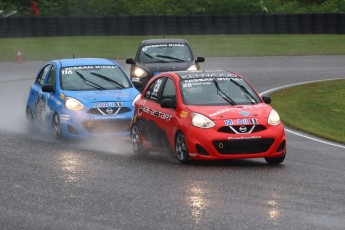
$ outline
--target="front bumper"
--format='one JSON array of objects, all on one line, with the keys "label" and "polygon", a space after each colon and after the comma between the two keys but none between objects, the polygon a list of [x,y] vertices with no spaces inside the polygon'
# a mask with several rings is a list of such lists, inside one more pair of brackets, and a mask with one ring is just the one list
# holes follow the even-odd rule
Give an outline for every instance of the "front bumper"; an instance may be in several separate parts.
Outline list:
[{"label": "front bumper", "polygon": [[283,125],[281,125],[268,127],[268,129],[253,133],[241,134],[236,134],[222,133],[213,128],[203,130],[203,132],[207,132],[207,135],[200,135],[200,128],[192,127],[185,131],[190,158],[196,160],[209,160],[232,159],[259,158],[280,157],[284,155],[286,150],[286,139]]},{"label": "front bumper", "polygon": [[125,114],[115,115],[99,115],[89,114],[83,111],[71,111],[64,109],[60,115],[59,114],[61,130],[63,137],[71,139],[90,137],[125,136],[129,136],[130,126],[131,119],[133,115],[133,111],[129,112]]}]

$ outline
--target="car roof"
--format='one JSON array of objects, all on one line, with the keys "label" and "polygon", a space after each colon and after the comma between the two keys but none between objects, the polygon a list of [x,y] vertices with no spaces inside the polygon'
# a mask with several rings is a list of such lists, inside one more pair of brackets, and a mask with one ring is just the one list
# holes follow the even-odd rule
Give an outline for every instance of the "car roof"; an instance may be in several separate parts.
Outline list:
[{"label": "car roof", "polygon": [[108,59],[100,58],[73,58],[71,59],[59,59],[51,61],[53,62],[58,63],[62,66],[61,67],[75,66],[88,65],[118,65],[116,62]]},{"label": "car roof", "polygon": [[181,39],[167,38],[169,39],[163,38],[165,39],[150,39],[144,40],[142,41],[142,45],[160,44],[172,43],[176,43],[187,44],[187,41],[185,39]]},{"label": "car roof", "polygon": [[212,77],[210,78],[216,77],[235,78],[240,76],[235,73],[227,71],[221,70],[199,70],[197,71],[175,71],[175,72],[179,77],[182,80],[188,79],[203,78]]}]

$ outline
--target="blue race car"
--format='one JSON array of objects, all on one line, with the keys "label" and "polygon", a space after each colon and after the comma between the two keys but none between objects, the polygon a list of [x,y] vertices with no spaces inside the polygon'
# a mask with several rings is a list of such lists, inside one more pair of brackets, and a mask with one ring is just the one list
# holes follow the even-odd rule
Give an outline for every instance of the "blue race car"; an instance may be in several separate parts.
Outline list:
[{"label": "blue race car", "polygon": [[45,64],[38,73],[34,83],[30,89],[26,107],[26,115],[29,127],[33,132],[35,128],[42,127],[50,129],[57,139],[64,138],[72,139],[84,137],[103,136],[124,136],[129,135],[130,122],[134,112],[133,103],[140,95],[139,91],[135,88],[123,70],[115,61],[98,58],[79,58],[75,59],[69,59],[53,60]]}]

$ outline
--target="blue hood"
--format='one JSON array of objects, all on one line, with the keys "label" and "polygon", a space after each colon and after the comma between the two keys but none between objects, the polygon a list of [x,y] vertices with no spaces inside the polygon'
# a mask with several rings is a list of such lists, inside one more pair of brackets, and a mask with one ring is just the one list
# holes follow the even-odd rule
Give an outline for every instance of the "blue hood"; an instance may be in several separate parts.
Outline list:
[{"label": "blue hood", "polygon": [[84,91],[65,91],[65,96],[69,96],[74,98],[78,100],[84,104],[95,102],[118,101],[119,102],[133,101],[136,95],[140,92],[133,88],[128,88],[130,89],[114,90],[106,90]]}]

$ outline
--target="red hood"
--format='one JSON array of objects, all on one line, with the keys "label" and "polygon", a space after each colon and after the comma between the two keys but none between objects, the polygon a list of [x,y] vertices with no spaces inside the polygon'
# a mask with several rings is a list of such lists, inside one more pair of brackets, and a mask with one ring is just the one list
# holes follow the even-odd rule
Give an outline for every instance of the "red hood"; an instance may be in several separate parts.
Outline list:
[{"label": "red hood", "polygon": [[267,118],[272,109],[272,107],[271,106],[264,103],[259,103],[261,104],[249,105],[224,106],[192,106],[190,105],[186,107],[192,112],[196,112],[204,115],[208,117],[213,120],[235,119],[236,118],[263,118],[263,117]]}]

